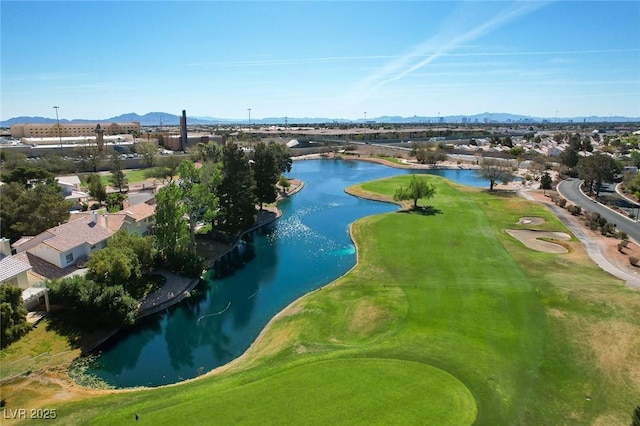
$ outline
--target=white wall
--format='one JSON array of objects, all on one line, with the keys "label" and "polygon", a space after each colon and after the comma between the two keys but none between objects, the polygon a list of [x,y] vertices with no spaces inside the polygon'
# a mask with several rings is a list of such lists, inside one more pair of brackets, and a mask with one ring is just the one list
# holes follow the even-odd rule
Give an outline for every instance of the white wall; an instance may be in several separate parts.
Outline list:
[{"label": "white wall", "polygon": [[30,250],[31,253],[63,269],[67,265],[63,263],[64,259],[61,257],[60,252],[44,244],[41,244],[36,247]]}]

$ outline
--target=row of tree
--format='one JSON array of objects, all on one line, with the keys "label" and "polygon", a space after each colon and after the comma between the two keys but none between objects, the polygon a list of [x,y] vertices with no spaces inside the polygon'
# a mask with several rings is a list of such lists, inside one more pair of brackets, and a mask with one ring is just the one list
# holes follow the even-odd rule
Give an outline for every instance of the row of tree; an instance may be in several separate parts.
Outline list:
[{"label": "row of tree", "polygon": [[254,225],[256,218],[256,204],[262,209],[264,204],[274,202],[277,196],[277,184],[283,172],[290,171],[291,159],[283,145],[258,143],[253,151],[248,152],[236,144],[228,144],[221,148],[215,144],[199,145],[200,168],[190,160],[184,160],[178,167],[177,171],[179,178],[176,182],[171,182],[158,191],[154,233],[156,244],[160,257],[174,267],[183,266],[183,272],[196,273],[201,262],[195,254],[197,228],[202,227],[210,230],[211,235],[224,239],[234,239],[242,232]]}]

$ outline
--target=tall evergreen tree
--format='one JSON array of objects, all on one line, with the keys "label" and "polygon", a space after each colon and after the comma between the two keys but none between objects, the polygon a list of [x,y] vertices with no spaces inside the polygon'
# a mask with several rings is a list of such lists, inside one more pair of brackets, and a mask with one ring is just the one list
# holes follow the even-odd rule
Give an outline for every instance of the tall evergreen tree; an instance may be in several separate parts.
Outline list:
[{"label": "tall evergreen tree", "polygon": [[222,176],[220,184],[217,188],[217,193],[219,200],[219,212],[216,218],[215,228],[220,231],[231,235],[235,235],[249,228],[255,221],[256,211],[255,207],[256,201],[253,188],[254,184],[249,159],[240,146],[234,143],[224,146],[222,154]]},{"label": "tall evergreen tree", "polygon": [[110,180],[113,187],[117,189],[121,193],[127,186],[128,180],[123,170],[123,164],[121,159],[117,152],[114,152],[111,157],[111,175]]},{"label": "tall evergreen tree", "polygon": [[57,184],[52,182],[35,184],[32,188],[28,189],[18,182],[13,182],[7,185],[0,186],[0,234],[14,241],[25,235],[36,235],[47,229],[65,222],[69,219],[69,213],[72,203],[66,200]]},{"label": "tall evergreen tree", "polygon": [[252,161],[253,174],[255,182],[255,194],[260,206],[261,211],[264,203],[271,203],[275,201],[277,197],[277,190],[276,186],[280,173],[276,162],[275,151],[269,148],[264,142],[260,142],[255,147],[252,157]]}]

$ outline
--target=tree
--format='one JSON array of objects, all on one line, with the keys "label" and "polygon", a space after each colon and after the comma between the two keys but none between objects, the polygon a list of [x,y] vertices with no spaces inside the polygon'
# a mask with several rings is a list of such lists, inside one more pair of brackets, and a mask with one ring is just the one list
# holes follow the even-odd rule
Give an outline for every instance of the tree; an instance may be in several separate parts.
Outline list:
[{"label": "tree", "polygon": [[92,330],[98,328],[111,328],[132,325],[135,321],[137,309],[137,303],[126,291],[121,285],[110,286],[97,283],[83,276],[75,275],[47,283],[51,303],[65,307],[66,309],[55,314],[67,321],[86,330]]},{"label": "tree", "polygon": [[631,163],[631,165],[640,169],[640,151],[636,150],[630,153]]},{"label": "tree", "polygon": [[18,182],[13,182],[7,185],[0,186],[0,235],[14,241],[25,235],[33,236],[68,220],[72,203],[64,199],[59,187],[53,182],[35,184],[32,188],[27,189]]},{"label": "tree", "polygon": [[570,168],[574,168],[577,164],[579,159],[578,151],[574,147],[568,146],[560,155],[560,162]]},{"label": "tree", "polygon": [[230,235],[236,235],[254,225],[256,212],[255,205],[254,181],[252,175],[252,171],[247,157],[242,148],[235,144],[228,144],[223,148],[222,157],[222,176],[221,181],[217,188],[217,193],[219,200],[219,212],[216,218],[215,229]]},{"label": "tree", "polygon": [[255,181],[254,192],[257,200],[260,206],[261,211],[263,208],[263,203],[271,203],[275,201],[277,197],[277,190],[276,186],[280,173],[276,161],[274,151],[270,149],[264,142],[260,142],[255,147],[251,161],[253,172],[253,176]]},{"label": "tree", "polygon": [[88,185],[89,194],[101,204],[106,200],[107,196],[106,186],[102,182],[100,176],[94,173],[87,175],[86,181],[87,187]]},{"label": "tree", "polygon": [[632,415],[632,421],[631,426],[640,426],[640,405],[636,407]]},{"label": "tree", "polygon": [[596,198],[598,198],[602,183],[606,183],[613,182],[616,174],[620,171],[620,166],[613,158],[608,155],[597,152],[590,156],[581,158],[577,166],[579,178],[584,180],[590,194],[593,192],[595,186]]},{"label": "tree", "polygon": [[179,186],[172,182],[159,190],[156,196],[156,208],[154,230],[154,242],[159,255],[166,260],[174,256],[183,254],[189,252],[189,231],[186,223],[183,218],[186,213],[186,209],[182,201],[182,192]]},{"label": "tree", "polygon": [[282,144],[273,143],[269,145],[269,149],[272,151],[275,158],[276,166],[279,173],[287,173],[291,171],[292,164],[292,160],[290,155],[287,149],[286,145]]},{"label": "tree", "polygon": [[413,208],[416,209],[418,200],[422,198],[427,199],[432,198],[435,193],[435,188],[428,183],[427,179],[413,175],[407,187],[402,186],[397,188],[394,194],[394,200],[398,201],[413,200]]},{"label": "tree", "polygon": [[173,173],[171,169],[166,167],[153,167],[146,170],[144,174],[146,178],[151,178],[158,179],[164,184],[172,182],[174,177]]},{"label": "tree", "polygon": [[106,248],[95,251],[90,255],[86,265],[87,269],[87,278],[108,285],[123,285],[123,287],[131,280],[139,280],[141,276],[140,264],[132,249],[126,247],[108,246]]},{"label": "tree", "polygon": [[184,160],[179,167],[180,181],[179,185],[182,192],[182,201],[189,219],[189,225],[191,244],[191,251],[195,253],[196,244],[195,237],[195,229],[198,223],[211,220],[218,207],[218,200],[213,190],[219,183],[220,179],[220,172],[218,164],[206,163],[199,169],[196,169],[194,163],[188,160]]},{"label": "tree", "polygon": [[484,159],[478,172],[482,178],[489,180],[490,184],[490,191],[493,191],[496,182],[509,183],[515,178],[512,171],[513,167],[509,161],[494,159]]},{"label": "tree", "polygon": [[16,341],[30,330],[31,326],[26,321],[27,311],[23,306],[22,295],[22,289],[11,285],[0,285],[0,338],[1,348],[4,348],[11,343]]},{"label": "tree", "polygon": [[552,187],[552,178],[549,172],[544,172],[540,179],[540,188],[544,190],[550,190]]},{"label": "tree", "polygon": [[446,155],[441,148],[438,147],[434,149],[426,149],[423,159],[425,163],[434,166],[439,162],[446,160]]},{"label": "tree", "polygon": [[82,163],[85,170],[89,170],[96,174],[98,166],[105,157],[105,155],[96,144],[87,142],[88,143],[83,144],[82,151]]},{"label": "tree", "polygon": [[111,183],[114,188],[118,189],[118,192],[122,193],[127,187],[128,180],[123,170],[123,164],[121,159],[117,152],[114,152],[111,157],[111,175],[110,179]]},{"label": "tree", "polygon": [[114,213],[122,210],[124,200],[128,197],[124,194],[120,193],[111,193],[107,195],[105,202],[107,209],[110,213]]},{"label": "tree", "polygon": [[543,172],[546,170],[546,163],[544,159],[541,155],[538,155],[533,158],[528,167],[528,170],[532,173],[534,180],[538,180]]},{"label": "tree", "polygon": [[28,165],[19,165],[7,173],[2,174],[2,180],[6,183],[16,182],[27,188],[31,187],[38,183],[54,183],[54,174],[41,167],[35,167]]},{"label": "tree", "polygon": [[158,153],[158,149],[157,145],[153,142],[142,142],[137,144],[136,148],[136,152],[142,156],[142,160],[146,165],[148,167],[153,167],[157,161]]},{"label": "tree", "polygon": [[142,236],[136,233],[128,232],[124,230],[118,230],[107,242],[108,247],[123,249],[122,251],[131,250],[137,259],[141,270],[144,271],[148,270],[154,266],[157,252],[154,246],[153,236]]}]

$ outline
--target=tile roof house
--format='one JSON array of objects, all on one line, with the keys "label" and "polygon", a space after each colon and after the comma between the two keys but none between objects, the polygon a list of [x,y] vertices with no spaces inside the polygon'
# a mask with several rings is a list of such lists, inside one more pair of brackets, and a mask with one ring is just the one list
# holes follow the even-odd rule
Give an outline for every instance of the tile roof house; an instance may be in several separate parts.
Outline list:
[{"label": "tile roof house", "polygon": [[77,175],[72,175],[68,176],[59,176],[55,178],[62,191],[62,192],[65,197],[65,199],[73,202],[73,208],[77,208],[80,207],[80,203],[87,201],[90,195],[87,193],[81,191],[81,181]]},{"label": "tile roof house", "polygon": [[98,214],[93,214],[49,229],[29,239],[22,238],[12,245],[18,254],[27,252],[40,258],[62,269],[74,265],[78,259],[88,257],[90,253],[106,246],[106,240],[114,233],[98,223]]},{"label": "tile roof house", "polygon": [[[125,207],[125,209],[116,213],[102,214],[97,213],[97,218],[99,225],[114,233],[122,229],[132,233],[136,233],[142,236],[150,235],[154,221],[155,205],[150,205],[146,203],[141,203],[133,206]],[[69,220],[73,221],[92,216],[96,212],[79,212],[71,215]]]},{"label": "tile roof house", "polygon": [[24,290],[29,287],[27,272],[33,268],[29,264],[21,261],[13,256],[0,258],[0,285],[12,285]]}]

